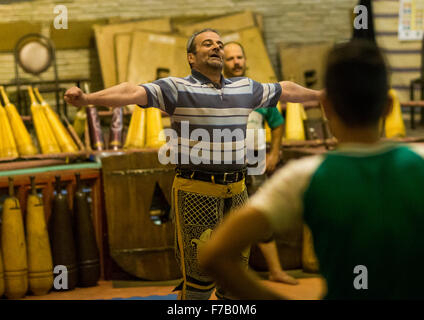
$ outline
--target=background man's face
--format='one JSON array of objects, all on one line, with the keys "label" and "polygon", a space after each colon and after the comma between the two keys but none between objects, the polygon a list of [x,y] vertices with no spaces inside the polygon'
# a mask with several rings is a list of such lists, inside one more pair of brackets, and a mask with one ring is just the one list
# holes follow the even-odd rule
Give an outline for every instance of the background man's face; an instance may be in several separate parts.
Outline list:
[{"label": "background man's face", "polygon": [[232,43],[225,46],[224,53],[224,73],[228,78],[233,77],[240,77],[245,75],[246,67],[246,60],[243,54],[241,47],[236,44]]},{"label": "background man's face", "polygon": [[201,70],[202,68],[207,67],[221,71],[223,66],[223,59],[224,55],[223,44],[219,35],[213,32],[205,32],[200,34],[195,38],[196,48],[196,54],[191,54],[191,61],[194,67]]}]

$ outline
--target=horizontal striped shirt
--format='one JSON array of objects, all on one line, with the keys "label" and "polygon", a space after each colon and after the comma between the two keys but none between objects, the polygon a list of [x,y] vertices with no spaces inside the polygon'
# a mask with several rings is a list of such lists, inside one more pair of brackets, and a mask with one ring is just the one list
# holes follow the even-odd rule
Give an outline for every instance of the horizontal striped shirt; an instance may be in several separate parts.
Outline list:
[{"label": "horizontal striped shirt", "polygon": [[249,114],[253,110],[264,107],[275,107],[281,95],[281,87],[279,83],[262,84],[249,78],[243,77],[227,79],[221,76],[221,86],[215,84],[203,74],[193,70],[191,75],[184,78],[171,77],[160,79],[148,84],[141,84],[146,90],[148,97],[148,105],[140,107],[157,107],[170,115],[172,127],[178,135],[178,166],[185,168],[215,172],[232,171],[239,170],[245,167],[245,151],[246,129]]}]

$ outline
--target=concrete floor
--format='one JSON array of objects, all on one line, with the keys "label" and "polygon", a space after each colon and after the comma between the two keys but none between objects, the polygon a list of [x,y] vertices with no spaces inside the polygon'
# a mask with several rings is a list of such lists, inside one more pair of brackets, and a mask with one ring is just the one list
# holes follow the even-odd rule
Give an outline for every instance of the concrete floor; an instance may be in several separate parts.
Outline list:
[{"label": "concrete floor", "polygon": [[[113,288],[113,281],[99,281],[98,286],[87,288],[77,288],[73,290],[61,292],[52,291],[46,295],[40,296],[27,295],[23,300],[92,300],[105,299],[139,297],[145,297],[155,295],[165,296],[171,294],[177,294],[173,292],[174,286],[147,287]],[[291,299],[300,300],[317,300],[321,298],[325,292],[325,281],[318,276],[299,279],[299,284],[295,286],[263,280],[264,285],[279,293],[283,294]],[[210,300],[216,300],[214,293]]]}]

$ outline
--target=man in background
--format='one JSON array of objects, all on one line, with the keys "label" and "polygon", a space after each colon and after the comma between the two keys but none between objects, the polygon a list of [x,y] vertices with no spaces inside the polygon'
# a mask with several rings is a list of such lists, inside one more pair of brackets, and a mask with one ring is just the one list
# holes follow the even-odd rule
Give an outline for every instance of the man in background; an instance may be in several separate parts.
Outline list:
[{"label": "man in background", "polygon": [[[280,149],[283,130],[284,119],[279,110],[275,107],[271,108],[262,108],[256,109],[250,113],[248,120],[247,129],[254,130],[254,134],[246,138],[253,138],[252,141],[247,141],[247,146],[253,146],[255,151],[266,149],[266,145],[265,136],[259,136],[259,130],[264,130],[266,121],[271,130],[271,141],[270,152],[266,154],[265,163],[253,164],[248,162],[247,165],[257,165],[263,168],[261,175],[250,175],[246,176],[246,184],[249,197],[253,195],[259,187],[266,179],[268,174],[272,174],[277,166],[280,159]],[[247,69],[246,61],[246,57],[243,46],[239,43],[235,42],[229,42],[224,45],[224,74],[227,78],[244,77]],[[280,262],[277,249],[276,240],[265,243],[259,243],[258,246],[262,252],[268,266],[269,274],[269,280],[293,285],[298,284],[297,280],[286,273],[283,269]]]}]

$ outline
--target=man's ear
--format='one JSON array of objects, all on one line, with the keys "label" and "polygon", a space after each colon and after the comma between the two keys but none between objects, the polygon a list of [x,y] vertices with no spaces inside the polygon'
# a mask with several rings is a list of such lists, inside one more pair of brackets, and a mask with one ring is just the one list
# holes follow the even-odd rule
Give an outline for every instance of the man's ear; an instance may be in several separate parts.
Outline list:
[{"label": "man's ear", "polygon": [[388,93],[388,98],[387,103],[383,111],[382,117],[385,118],[392,112],[394,105],[393,107],[394,102],[393,97],[389,94]]},{"label": "man's ear", "polygon": [[195,59],[195,55],[192,53],[188,53],[187,56],[188,63],[191,65],[193,64]]}]

